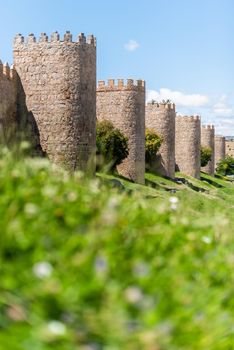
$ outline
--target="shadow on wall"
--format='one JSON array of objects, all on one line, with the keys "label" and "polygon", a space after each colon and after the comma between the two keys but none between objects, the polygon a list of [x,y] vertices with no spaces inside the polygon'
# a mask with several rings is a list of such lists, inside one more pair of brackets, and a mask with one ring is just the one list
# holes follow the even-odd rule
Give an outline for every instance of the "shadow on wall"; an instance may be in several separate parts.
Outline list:
[{"label": "shadow on wall", "polygon": [[44,157],[48,155],[42,149],[40,143],[40,136],[38,127],[36,121],[32,112],[27,109],[26,102],[26,95],[19,77],[17,77],[17,97],[16,116],[17,124],[19,132],[17,134],[19,142],[26,140],[30,143],[32,152],[32,156],[39,156]]},{"label": "shadow on wall", "polygon": [[158,174],[166,178],[170,178],[167,175],[167,170],[164,162],[162,158],[161,154],[156,154],[149,163],[146,164],[146,170],[151,172],[154,173]]}]

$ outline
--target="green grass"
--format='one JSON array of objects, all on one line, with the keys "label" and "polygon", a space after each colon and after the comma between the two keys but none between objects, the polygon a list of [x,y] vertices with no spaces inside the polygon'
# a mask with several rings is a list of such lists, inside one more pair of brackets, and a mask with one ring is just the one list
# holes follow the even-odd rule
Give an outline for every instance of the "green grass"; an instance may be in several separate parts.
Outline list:
[{"label": "green grass", "polygon": [[[79,173],[72,176],[50,165],[46,160],[34,159],[16,159],[5,150],[0,158],[0,350],[126,350],[234,350],[234,218],[233,214],[234,198],[234,185],[222,178],[212,178],[204,174],[202,182],[188,177],[188,182],[206,191],[198,193],[190,187],[152,174],[146,174],[147,186],[139,185],[114,175],[99,174],[91,180]],[[113,186],[113,180],[123,183],[123,189]]]}]

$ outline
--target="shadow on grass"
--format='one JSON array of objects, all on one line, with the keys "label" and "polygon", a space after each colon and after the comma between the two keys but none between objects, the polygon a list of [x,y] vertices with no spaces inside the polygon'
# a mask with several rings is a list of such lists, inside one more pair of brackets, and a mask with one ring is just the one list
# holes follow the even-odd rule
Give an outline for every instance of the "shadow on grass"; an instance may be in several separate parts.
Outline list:
[{"label": "shadow on grass", "polygon": [[[217,188],[223,188],[224,186],[220,184],[209,178],[207,178],[203,176],[202,175],[201,173],[201,181],[207,182],[208,183],[213,186]],[[218,175],[217,178],[219,178]]]}]

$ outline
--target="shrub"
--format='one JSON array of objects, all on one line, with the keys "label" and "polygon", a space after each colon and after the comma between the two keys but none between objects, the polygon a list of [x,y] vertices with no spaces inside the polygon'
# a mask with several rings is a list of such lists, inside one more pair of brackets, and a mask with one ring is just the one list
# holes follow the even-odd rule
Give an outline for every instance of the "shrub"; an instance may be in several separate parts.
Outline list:
[{"label": "shrub", "polygon": [[112,170],[116,168],[116,166],[120,164],[129,154],[128,149],[128,138],[118,129],[114,127],[110,121],[105,120],[97,123],[96,136],[97,156],[97,160],[98,166],[106,165],[110,166]]},{"label": "shrub", "polygon": [[233,158],[230,156],[226,156],[225,159],[221,160],[218,164],[216,170],[216,171],[218,174],[226,176],[227,175],[234,175],[234,158]]},{"label": "shrub", "polygon": [[203,167],[207,165],[210,160],[211,162],[212,156],[212,152],[211,148],[203,146],[201,146],[201,167]]},{"label": "shrub", "polygon": [[151,163],[158,151],[163,141],[162,137],[160,136],[151,129],[146,129],[145,142],[145,159],[147,164]]}]

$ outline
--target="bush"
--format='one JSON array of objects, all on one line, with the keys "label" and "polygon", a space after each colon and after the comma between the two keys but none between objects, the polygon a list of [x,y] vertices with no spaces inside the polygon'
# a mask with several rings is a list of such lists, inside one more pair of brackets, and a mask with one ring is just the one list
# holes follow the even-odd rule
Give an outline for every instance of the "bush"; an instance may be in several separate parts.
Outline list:
[{"label": "bush", "polygon": [[160,136],[151,129],[146,129],[145,142],[145,159],[147,164],[150,164],[155,157],[163,141],[162,137]]},{"label": "bush", "polygon": [[225,159],[221,160],[218,164],[216,170],[217,173],[224,176],[229,175],[234,175],[234,158],[233,158],[230,156],[226,156]]},{"label": "bush", "polygon": [[97,163],[99,167],[103,165],[108,165],[112,170],[116,168],[116,166],[120,164],[129,154],[128,149],[128,138],[118,129],[114,127],[110,121],[104,120],[106,121],[97,122],[96,136],[97,156]]},{"label": "bush", "polygon": [[201,146],[201,167],[205,167],[209,162],[210,160],[211,162],[212,156],[212,152],[211,148],[203,146]]}]

